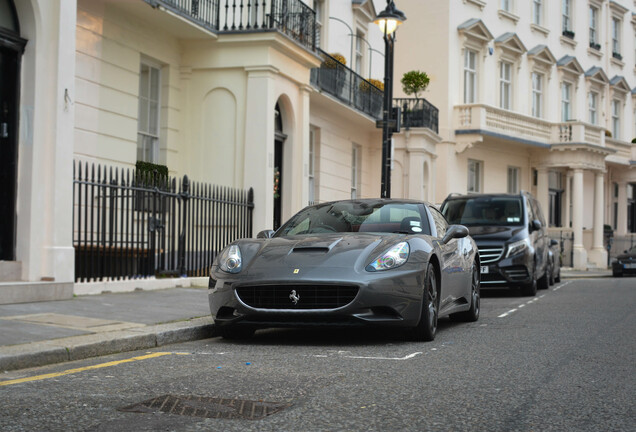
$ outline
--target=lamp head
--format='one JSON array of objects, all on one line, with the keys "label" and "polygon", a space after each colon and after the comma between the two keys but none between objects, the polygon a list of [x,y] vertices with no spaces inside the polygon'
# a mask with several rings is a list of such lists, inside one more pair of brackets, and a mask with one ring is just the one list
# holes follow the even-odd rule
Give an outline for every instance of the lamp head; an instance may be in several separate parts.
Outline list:
[{"label": "lamp head", "polygon": [[378,25],[382,33],[388,35],[392,34],[396,30],[397,26],[403,23],[407,19],[404,13],[396,8],[394,4],[393,0],[387,0],[387,6],[383,11],[379,13],[374,21],[374,23]]}]

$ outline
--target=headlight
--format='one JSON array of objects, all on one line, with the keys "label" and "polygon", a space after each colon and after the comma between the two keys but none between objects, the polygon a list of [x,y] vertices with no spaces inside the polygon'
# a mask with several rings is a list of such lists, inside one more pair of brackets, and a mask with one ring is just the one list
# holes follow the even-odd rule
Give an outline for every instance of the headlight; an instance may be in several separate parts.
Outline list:
[{"label": "headlight", "polygon": [[401,242],[394,246],[388,250],[367,266],[366,271],[379,271],[391,269],[401,266],[407,261],[409,254],[409,246],[407,242]]},{"label": "headlight", "polygon": [[506,258],[512,255],[516,255],[525,252],[525,250],[529,248],[530,246],[530,242],[528,238],[525,238],[525,239],[512,243],[509,244],[507,250]]},{"label": "headlight", "polygon": [[242,267],[242,261],[240,249],[237,245],[232,245],[224,250],[221,255],[219,259],[219,263],[220,269],[226,272],[231,273],[237,273],[241,271]]}]

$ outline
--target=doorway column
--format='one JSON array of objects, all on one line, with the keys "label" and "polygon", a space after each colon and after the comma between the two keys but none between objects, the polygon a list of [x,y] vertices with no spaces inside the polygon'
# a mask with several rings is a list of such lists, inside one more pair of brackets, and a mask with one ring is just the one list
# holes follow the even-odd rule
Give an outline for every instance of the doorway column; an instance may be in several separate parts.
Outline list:
[{"label": "doorway column", "polygon": [[618,182],[618,204],[617,221],[616,234],[618,235],[625,236],[627,233],[627,204],[628,200],[627,195],[627,182]]},{"label": "doorway column", "polygon": [[564,218],[562,221],[562,227],[569,228],[571,227],[570,220],[571,222],[570,206],[572,194],[571,182],[572,176],[572,171],[568,170],[566,174],[565,192],[565,196],[563,204],[564,208]]},{"label": "doorway column", "polygon": [[604,200],[604,173],[601,171],[597,171],[595,175],[594,213],[593,232],[593,246],[589,256],[590,261],[600,268],[605,268],[607,265],[607,252],[604,247],[603,240],[604,229],[603,224],[604,220],[603,216]]},{"label": "doorway column", "polygon": [[548,170],[543,167],[538,168],[537,179],[537,199],[541,207],[543,213],[546,217],[547,221],[549,221],[549,181]]},{"label": "doorway column", "polygon": [[573,207],[572,211],[573,245],[573,267],[577,269],[587,269],[587,253],[583,244],[583,170],[579,168],[575,168],[573,174],[573,184],[572,197]]}]

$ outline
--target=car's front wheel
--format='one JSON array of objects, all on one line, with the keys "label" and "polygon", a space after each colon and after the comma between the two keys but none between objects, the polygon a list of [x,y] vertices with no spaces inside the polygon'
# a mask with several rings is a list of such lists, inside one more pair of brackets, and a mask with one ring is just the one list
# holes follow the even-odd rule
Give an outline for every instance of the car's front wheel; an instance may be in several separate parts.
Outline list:
[{"label": "car's front wheel", "polygon": [[473,322],[479,320],[480,308],[480,269],[476,261],[472,265],[471,288],[471,302],[470,309],[464,312],[456,313],[449,316],[454,320],[468,322]]},{"label": "car's front wheel", "polygon": [[422,310],[419,322],[411,331],[412,340],[423,341],[430,341],[434,340],[436,334],[439,309],[439,301],[435,270],[433,265],[429,263],[427,267],[424,286],[424,290],[422,302]]},{"label": "car's front wheel", "polygon": [[537,283],[536,266],[536,262],[535,262],[533,267],[532,276],[531,274],[532,279],[531,279],[530,283],[521,286],[521,295],[524,296],[535,296],[537,292]]}]

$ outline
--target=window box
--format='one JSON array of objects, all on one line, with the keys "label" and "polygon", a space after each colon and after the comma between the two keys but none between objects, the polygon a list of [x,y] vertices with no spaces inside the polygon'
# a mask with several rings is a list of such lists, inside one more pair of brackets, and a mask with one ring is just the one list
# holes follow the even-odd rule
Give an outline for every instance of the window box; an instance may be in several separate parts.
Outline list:
[{"label": "window box", "polygon": [[621,60],[622,62],[622,56],[621,54],[617,52],[613,52],[612,55],[612,57],[618,60]]},{"label": "window box", "polygon": [[574,39],[575,33],[573,31],[569,30],[563,30],[562,35],[568,38],[573,39]]},{"label": "window box", "polygon": [[600,44],[591,41],[589,44],[589,47],[598,51],[600,51],[600,47],[601,48]]}]

